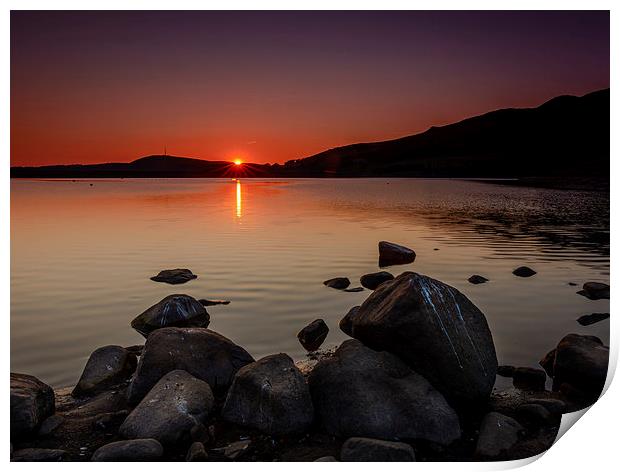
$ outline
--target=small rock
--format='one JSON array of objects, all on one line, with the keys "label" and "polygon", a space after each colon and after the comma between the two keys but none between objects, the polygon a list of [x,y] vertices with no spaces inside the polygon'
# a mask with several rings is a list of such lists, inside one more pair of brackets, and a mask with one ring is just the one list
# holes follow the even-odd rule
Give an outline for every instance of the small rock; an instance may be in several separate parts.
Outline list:
[{"label": "small rock", "polygon": [[297,335],[299,341],[306,350],[312,352],[318,349],[324,341],[327,336],[329,329],[323,319],[316,319],[301,330]]},{"label": "small rock", "polygon": [[468,282],[472,284],[481,284],[486,282],[490,279],[488,279],[480,275],[475,275],[477,274],[473,275],[468,278]]},{"label": "small rock", "polygon": [[104,431],[110,429],[115,425],[120,425],[124,419],[128,416],[129,412],[128,410],[122,410],[115,412],[98,414],[93,421],[93,426],[95,429]]},{"label": "small rock", "polygon": [[76,386],[72,391],[72,395],[77,397],[96,394],[128,380],[135,370],[137,365],[137,360],[135,355],[120,346],[111,345],[96,349],[90,356],[87,362],[83,372]]},{"label": "small rock", "polygon": [[583,326],[587,326],[601,321],[610,318],[610,313],[592,313],[592,314],[580,316],[577,320],[578,323]]},{"label": "small rock", "polygon": [[380,241],[378,245],[379,249],[379,267],[384,267],[394,265],[399,265],[413,263],[416,257],[416,253],[411,249],[401,245],[385,241]]},{"label": "small rock", "polygon": [[356,315],[360,307],[361,306],[356,306],[351,308],[347,314],[343,317],[339,323],[339,327],[346,335],[352,336],[352,320]]},{"label": "small rock", "polygon": [[337,459],[333,456],[324,456],[314,460],[314,462],[337,462]]},{"label": "small rock", "polygon": [[539,404],[529,403],[518,406],[516,410],[516,413],[519,419],[521,419],[524,424],[528,424],[533,426],[550,425],[557,421],[558,417],[553,415],[543,406]]},{"label": "small rock", "polygon": [[186,456],[186,462],[203,462],[208,460],[208,456],[203,444],[200,442],[194,442],[190,447]]},{"label": "small rock", "polygon": [[360,282],[362,286],[370,290],[375,290],[383,283],[394,279],[394,276],[390,273],[386,271],[381,271],[379,272],[371,273],[363,275],[360,279]]},{"label": "small rock", "polygon": [[515,371],[515,367],[514,366],[506,365],[499,365],[497,369],[497,375],[504,377],[513,377],[514,371]]},{"label": "small rock", "polygon": [[144,461],[152,461],[163,456],[163,447],[156,439],[133,439],[131,440],[117,441],[105,445],[96,450],[92,456],[90,461],[105,462],[117,461],[121,462]]},{"label": "small rock", "polygon": [[345,292],[350,292],[354,293],[355,292],[359,292],[364,291],[364,288],[362,287],[352,287],[354,288],[349,288],[342,290]]},{"label": "small rock", "polygon": [[166,297],[159,302],[152,306],[132,320],[131,327],[146,337],[154,330],[167,327],[196,327],[207,328],[210,322],[210,317],[203,305],[192,297],[182,294],[174,294]]},{"label": "small rock", "polygon": [[204,306],[227,305],[230,304],[230,300],[217,300],[199,299],[198,301]]},{"label": "small rock", "polygon": [[568,282],[568,285],[571,286],[577,286],[578,284],[574,282]]},{"label": "small rock", "polygon": [[361,438],[353,437],[344,442],[341,451],[341,461],[354,462],[415,462],[415,453],[413,449],[410,445],[400,442],[396,442],[365,438]]},{"label": "small rock", "polygon": [[10,433],[12,438],[30,435],[36,432],[43,421],[55,412],[55,397],[52,388],[35,377],[26,374],[10,373]]},{"label": "small rock", "polygon": [[606,299],[610,299],[610,287],[608,284],[596,282],[588,282],[583,285],[583,290],[576,292],[576,293],[584,296],[592,300]]},{"label": "small rock", "polygon": [[475,454],[478,458],[487,459],[498,459],[516,444],[522,431],[524,431],[522,425],[512,418],[506,416],[496,412],[489,412],[483,419],[481,425],[477,444]]},{"label": "small rock", "polygon": [[235,460],[240,458],[248,452],[252,444],[252,440],[246,439],[248,440],[243,440],[234,442],[223,448],[218,449],[230,460]]},{"label": "small rock", "polygon": [[515,276],[522,277],[530,277],[536,274],[537,272],[530,268],[526,266],[522,266],[517,268],[512,272]]},{"label": "small rock", "polygon": [[23,449],[14,451],[10,461],[15,462],[57,462],[66,460],[68,456],[67,452],[65,450],[55,449],[32,448]]},{"label": "small rock", "polygon": [[545,391],[546,375],[544,370],[525,367],[517,367],[513,373],[513,383],[515,387],[525,390],[540,391]]},{"label": "small rock", "polygon": [[54,414],[43,421],[38,431],[38,435],[42,437],[50,435],[55,430],[65,421],[64,417],[60,416],[61,415]]},{"label": "small rock", "polygon": [[329,279],[323,282],[323,284],[331,288],[338,289],[343,289],[347,288],[350,284],[350,280],[348,278],[344,277],[339,277],[335,278]]},{"label": "small rock", "polygon": [[160,271],[158,275],[151,277],[150,279],[157,282],[163,282],[174,285],[181,284],[185,283],[189,281],[197,278],[197,276],[188,269],[180,269],[175,269],[164,270]]}]

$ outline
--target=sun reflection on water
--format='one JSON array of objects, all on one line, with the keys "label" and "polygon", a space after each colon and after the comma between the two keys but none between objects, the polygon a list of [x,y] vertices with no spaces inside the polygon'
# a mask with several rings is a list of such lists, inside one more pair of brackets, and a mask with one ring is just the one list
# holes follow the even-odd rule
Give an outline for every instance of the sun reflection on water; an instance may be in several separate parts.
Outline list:
[{"label": "sun reflection on water", "polygon": [[236,216],[237,218],[241,218],[242,214],[242,204],[241,187],[241,183],[239,179],[237,179],[236,182]]}]

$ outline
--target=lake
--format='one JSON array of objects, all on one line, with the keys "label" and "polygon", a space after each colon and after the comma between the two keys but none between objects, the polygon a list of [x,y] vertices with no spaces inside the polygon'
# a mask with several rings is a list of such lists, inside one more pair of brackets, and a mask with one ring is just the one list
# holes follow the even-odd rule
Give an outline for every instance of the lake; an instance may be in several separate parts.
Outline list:
[{"label": "lake", "polygon": [[[609,197],[607,193],[539,189],[457,180],[393,179],[289,179],[285,180],[167,179],[123,179],[115,180],[11,180],[11,371],[32,374],[56,388],[75,384],[91,351],[108,343],[126,346],[145,342],[128,324],[134,317],[169,294],[184,293],[196,298],[229,299],[230,305],[209,307],[212,328],[246,348],[255,358],[283,351],[300,361],[306,356],[295,334],[315,318],[323,318],[331,329],[323,348],[334,347],[348,337],[338,329],[338,322],[352,306],[361,304],[371,292],[347,293],[323,286],[324,279],[346,275],[358,287],[360,275],[378,270],[378,241],[386,240],[409,246],[418,253],[414,264],[386,268],[395,275],[410,269],[450,284],[465,294],[485,313],[492,331],[500,364],[536,367],[539,360],[567,333],[593,334],[609,343],[609,319],[584,328],[575,321],[580,315],[609,311],[609,300],[591,301],[575,293],[585,281],[609,282]],[[190,268],[199,278],[184,285],[173,286],[148,280],[164,268]],[[516,278],[511,270],[525,264],[539,272],[531,278]],[[487,284],[473,285],[466,280],[474,273],[491,279]]]}]

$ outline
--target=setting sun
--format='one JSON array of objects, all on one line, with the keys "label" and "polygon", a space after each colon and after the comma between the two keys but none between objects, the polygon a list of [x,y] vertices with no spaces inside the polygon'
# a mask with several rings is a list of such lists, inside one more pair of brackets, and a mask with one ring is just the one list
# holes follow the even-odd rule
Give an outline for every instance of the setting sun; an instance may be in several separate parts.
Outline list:
[{"label": "setting sun", "polygon": [[242,162],[244,162],[240,159],[236,159],[233,161],[236,166],[238,166],[242,165]]}]

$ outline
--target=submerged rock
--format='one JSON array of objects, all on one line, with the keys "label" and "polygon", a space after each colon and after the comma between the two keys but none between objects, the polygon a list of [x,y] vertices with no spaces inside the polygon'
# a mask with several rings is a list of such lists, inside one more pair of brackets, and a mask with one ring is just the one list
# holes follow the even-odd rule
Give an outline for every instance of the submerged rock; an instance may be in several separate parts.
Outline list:
[{"label": "submerged rock", "polygon": [[365,300],[355,315],[350,317],[352,336],[374,349],[392,352],[405,361],[411,368],[425,377],[445,396],[457,403],[482,402],[487,399],[495,382],[497,362],[493,340],[484,314],[466,297],[453,287],[423,275],[406,271],[392,281],[383,284]]},{"label": "submerged rock", "polygon": [[205,423],[214,403],[214,397],[208,383],[194,377],[184,370],[174,370],[161,378],[123,422],[118,433],[127,438],[132,439],[153,438],[165,445],[171,445],[189,441],[191,437],[190,433],[193,427],[197,424]]},{"label": "submerged rock", "polygon": [[26,448],[24,449],[14,451],[11,457],[11,462],[58,462],[66,460],[69,456],[65,450],[57,449],[33,448]]},{"label": "submerged rock", "polygon": [[255,361],[249,353],[225,337],[213,331],[202,328],[164,328],[155,331],[147,339],[143,355],[140,358],[137,369],[128,391],[128,398],[131,404],[137,404],[161,378],[170,371],[181,369],[208,383],[216,394],[225,393],[240,367]]},{"label": "submerged rock", "polygon": [[515,276],[522,277],[530,277],[536,274],[537,272],[530,268],[526,266],[522,266],[517,268],[512,272]]},{"label": "submerged rock", "polygon": [[349,340],[342,343],[332,357],[322,359],[309,375],[308,380],[316,414],[320,423],[328,434],[340,437],[367,437],[390,440],[397,439],[422,439],[441,444],[449,444],[460,437],[460,429],[458,417],[439,392],[435,390],[425,378],[413,371],[397,357],[387,352],[377,352],[363,345],[358,340]]},{"label": "submerged rock", "polygon": [[226,305],[230,304],[230,300],[217,300],[199,299],[198,301],[204,306]]},{"label": "submerged rock", "polygon": [[408,264],[414,262],[417,254],[411,249],[401,245],[385,241],[380,241],[378,245],[379,251],[379,267],[384,267],[394,265]]},{"label": "submerged rock", "polygon": [[82,396],[95,394],[126,381],[132,375],[136,368],[137,362],[136,356],[121,346],[109,345],[97,349],[90,355],[83,372],[77,384],[72,393],[73,396]]},{"label": "submerged rock", "polygon": [[411,462],[415,461],[415,453],[413,449],[410,445],[400,442],[387,441],[368,438],[360,438],[354,437],[345,441],[341,450],[341,461],[356,462]]},{"label": "submerged rock", "polygon": [[374,290],[379,287],[382,283],[394,279],[394,276],[390,273],[386,271],[381,271],[379,272],[371,273],[361,276],[360,281],[361,285],[366,288],[370,290]]},{"label": "submerged rock", "polygon": [[117,461],[122,462],[145,461],[153,461],[163,456],[163,447],[156,439],[133,439],[131,440],[118,441],[106,444],[95,451],[91,458],[91,461],[102,462],[112,462]]},{"label": "submerged rock", "polygon": [[352,336],[352,331],[353,319],[357,314],[360,306],[355,306],[350,309],[347,313],[341,320],[339,323],[339,327],[346,335]]},{"label": "submerged rock", "polygon": [[481,284],[486,282],[490,279],[488,279],[480,275],[474,274],[476,275],[473,275],[468,278],[468,282],[472,284]]},{"label": "submerged rock", "polygon": [[210,322],[209,315],[201,303],[190,296],[181,294],[174,294],[166,297],[156,304],[152,306],[134,319],[131,323],[131,327],[146,337],[154,330],[167,327],[196,327],[207,328]]},{"label": "submerged rock", "polygon": [[344,292],[350,292],[352,293],[365,291],[363,287],[354,287],[352,288],[343,289]]},{"label": "submerged rock", "polygon": [[323,284],[331,288],[338,289],[343,289],[347,288],[350,284],[350,280],[348,278],[344,277],[338,277],[330,279],[329,279],[323,282]]},{"label": "submerged rock", "polygon": [[299,341],[306,350],[311,352],[317,350],[325,340],[329,331],[329,329],[323,319],[316,319],[300,331],[297,335]]},{"label": "submerged rock", "polygon": [[584,315],[578,318],[577,321],[580,325],[585,326],[591,325],[609,318],[611,314],[607,313],[593,313],[588,315]]},{"label": "submerged rock", "polygon": [[303,433],[311,426],[314,416],[314,410],[308,386],[302,374],[295,366],[291,358],[285,354],[276,354],[261,359],[243,367],[238,371],[230,388],[221,414],[225,420],[239,425],[256,429],[266,434],[280,436]]},{"label": "submerged rock", "polygon": [[10,434],[12,438],[17,438],[30,435],[36,432],[39,427],[44,420],[55,412],[55,398],[52,388],[35,377],[26,374],[10,373]]},{"label": "submerged rock", "polygon": [[583,285],[583,290],[575,292],[592,300],[605,299],[610,299],[610,287],[608,284],[596,282],[588,282]]},{"label": "submerged rock", "polygon": [[513,373],[513,383],[515,387],[528,390],[537,391],[541,391],[545,390],[545,385],[547,376],[544,370],[526,367],[517,367]]},{"label": "submerged rock", "polygon": [[496,459],[505,458],[505,454],[518,442],[520,435],[524,430],[521,424],[514,419],[496,412],[490,412],[483,418],[476,447],[475,456],[481,459]]},{"label": "submerged rock", "polygon": [[178,269],[172,269],[164,270],[160,271],[158,275],[151,277],[150,279],[157,282],[163,282],[174,285],[179,284],[183,284],[198,277],[194,274],[188,269]]}]

